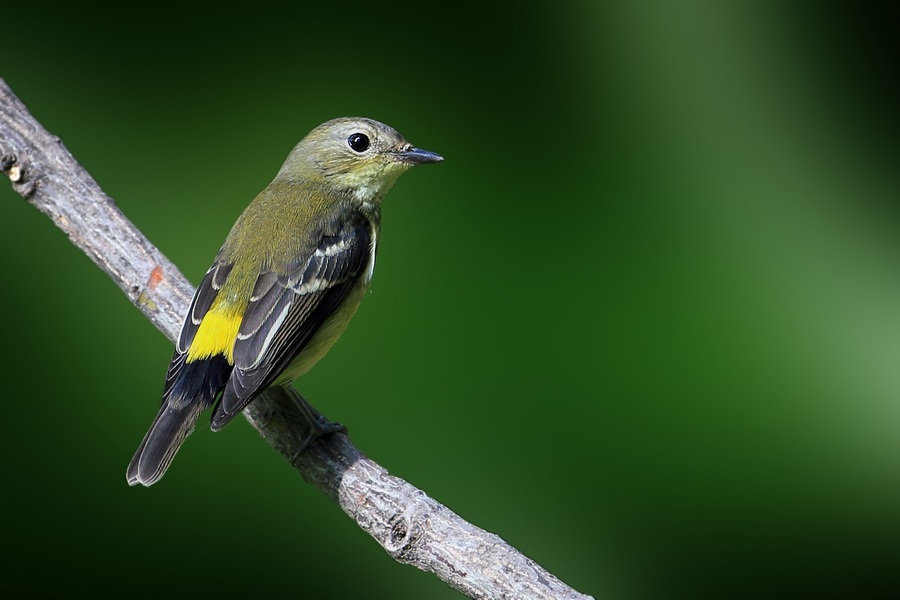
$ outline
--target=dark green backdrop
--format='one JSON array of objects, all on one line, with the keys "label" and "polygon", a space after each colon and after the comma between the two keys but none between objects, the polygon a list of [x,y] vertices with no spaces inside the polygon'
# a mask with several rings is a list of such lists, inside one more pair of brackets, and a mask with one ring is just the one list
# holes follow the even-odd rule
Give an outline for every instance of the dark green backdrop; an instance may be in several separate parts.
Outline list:
[{"label": "dark green backdrop", "polygon": [[[900,535],[900,171],[898,167],[897,10],[815,3],[603,2],[325,4],[288,9],[260,3],[200,10],[164,4],[54,7],[40,3],[6,8],[0,26],[0,74],[44,125],[58,136],[137,225],[196,283],[243,206],[269,181],[294,143],[319,122],[340,115],[366,115],[392,124],[417,145],[443,153],[445,163],[405,175],[385,202],[383,240],[372,291],[342,341],[297,387],[327,415],[346,424],[360,449],[471,521],[498,534],[577,589],[603,599],[705,598],[850,593],[889,576]],[[3,586],[94,595],[225,597],[459,598],[433,577],[395,563],[319,492],[309,487],[240,419],[218,435],[199,427],[159,486],[129,489],[124,470],[155,411],[171,346],[49,221],[3,185],[0,189],[3,346]]]}]

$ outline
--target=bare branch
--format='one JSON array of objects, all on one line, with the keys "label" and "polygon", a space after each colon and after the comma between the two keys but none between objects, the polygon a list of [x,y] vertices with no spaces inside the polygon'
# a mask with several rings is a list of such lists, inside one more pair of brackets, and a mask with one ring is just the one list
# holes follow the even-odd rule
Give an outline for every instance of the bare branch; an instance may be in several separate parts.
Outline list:
[{"label": "bare branch", "polygon": [[[304,480],[322,490],[383,547],[395,560],[434,574],[460,592],[474,598],[587,599],[496,536],[469,523],[404,480],[395,477],[357,450],[343,433],[320,439],[302,453],[298,452],[310,428],[298,404],[300,397],[295,391],[278,388],[268,390],[245,410],[245,416],[264,438],[298,470]],[[192,286],[117,208],[57,138],[44,129],[0,78],[0,168],[9,178],[15,190],[45,214],[121,288],[128,298],[171,340],[175,340],[193,292]]]}]

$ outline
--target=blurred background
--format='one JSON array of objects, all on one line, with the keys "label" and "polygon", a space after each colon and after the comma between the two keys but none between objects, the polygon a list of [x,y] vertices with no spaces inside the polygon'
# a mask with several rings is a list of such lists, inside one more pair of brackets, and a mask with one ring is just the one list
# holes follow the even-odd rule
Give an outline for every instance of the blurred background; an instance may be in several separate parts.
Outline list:
[{"label": "blurred background", "polygon": [[[900,15],[896,3],[585,1],[560,3],[376,3],[200,8],[153,2],[123,13],[122,4],[32,4],[0,22],[0,75],[46,128],[58,135],[132,221],[196,284],[243,207],[268,183],[293,145],[312,127],[334,116],[366,115],[393,125],[415,144],[444,154],[445,163],[405,174],[384,203],[382,244],[372,291],[336,348],[296,387],[327,416],[346,424],[357,447],[468,520],[499,535],[579,591],[601,598],[867,597],[896,585],[900,538],[900,133],[898,78]],[[3,184],[0,188],[0,255],[3,259],[3,499],[4,584],[38,593],[126,594],[138,597],[239,595],[356,598],[460,598],[434,577],[395,563],[324,495],[307,485],[240,419],[217,435],[199,426],[161,483],[147,490],[127,487],[124,470],[155,413],[172,346],[50,222]]]}]

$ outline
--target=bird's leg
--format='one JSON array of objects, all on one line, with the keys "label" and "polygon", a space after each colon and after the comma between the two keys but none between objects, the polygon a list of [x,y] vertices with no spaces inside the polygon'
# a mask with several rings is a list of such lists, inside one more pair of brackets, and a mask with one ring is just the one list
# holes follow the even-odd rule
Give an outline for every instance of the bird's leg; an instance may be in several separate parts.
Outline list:
[{"label": "bird's leg", "polygon": [[292,465],[300,455],[315,441],[323,436],[339,432],[346,432],[347,428],[339,422],[332,422],[322,415],[307,401],[301,395],[291,388],[297,406],[303,414],[310,426],[310,432],[299,448],[292,457],[291,461]]}]

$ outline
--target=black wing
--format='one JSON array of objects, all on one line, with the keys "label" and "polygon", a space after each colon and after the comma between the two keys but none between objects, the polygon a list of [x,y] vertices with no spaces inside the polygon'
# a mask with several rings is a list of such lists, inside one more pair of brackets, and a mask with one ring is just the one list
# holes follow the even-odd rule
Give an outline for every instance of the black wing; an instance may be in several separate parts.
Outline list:
[{"label": "black wing", "polygon": [[212,430],[218,430],[243,409],[256,395],[275,380],[312,339],[324,321],[336,311],[365,274],[374,251],[374,234],[371,222],[360,214],[322,230],[319,243],[311,254],[307,254],[294,261],[285,273],[263,272],[258,278],[234,346],[234,368],[212,418]]}]

